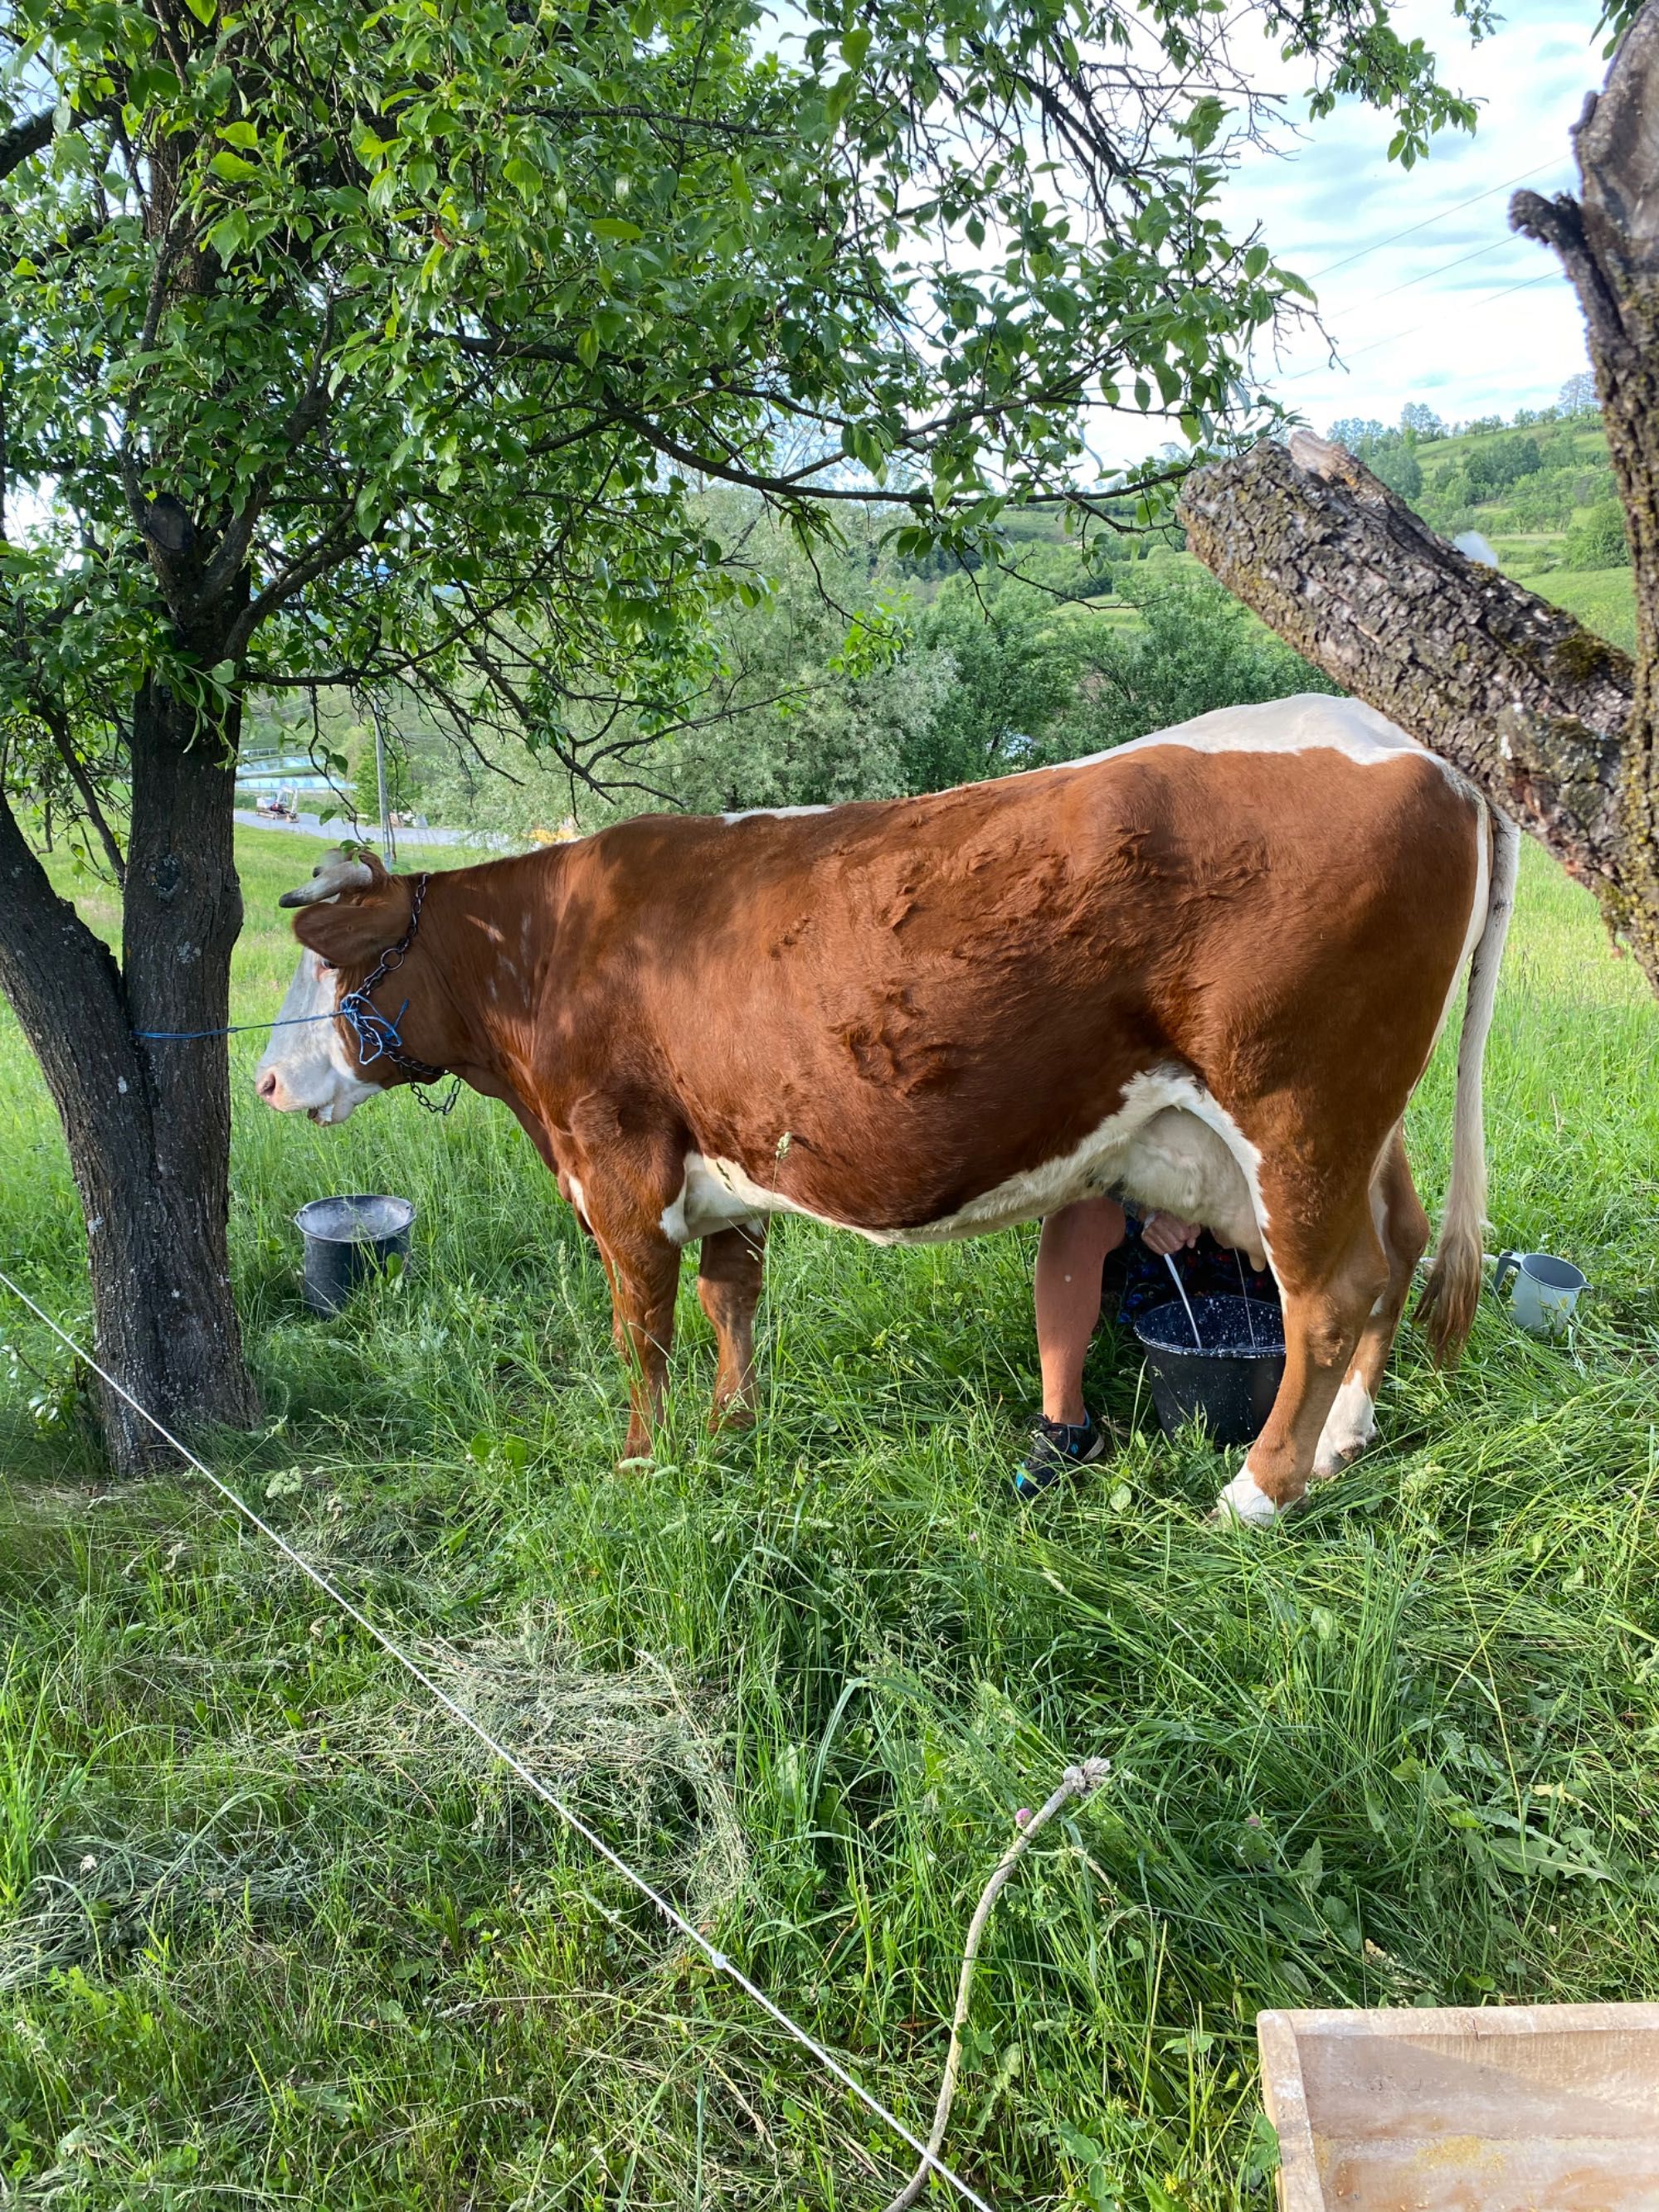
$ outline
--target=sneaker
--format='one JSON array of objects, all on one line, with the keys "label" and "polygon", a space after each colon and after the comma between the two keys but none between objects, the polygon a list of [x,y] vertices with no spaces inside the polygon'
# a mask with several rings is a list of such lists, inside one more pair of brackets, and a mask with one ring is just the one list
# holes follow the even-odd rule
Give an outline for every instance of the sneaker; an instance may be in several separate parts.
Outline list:
[{"label": "sneaker", "polygon": [[1016,1496],[1024,1502],[1034,1498],[1072,1470],[1097,1460],[1104,1449],[1105,1438],[1101,1428],[1086,1412],[1083,1424],[1069,1425],[1039,1417],[1030,1452],[1012,1479]]}]

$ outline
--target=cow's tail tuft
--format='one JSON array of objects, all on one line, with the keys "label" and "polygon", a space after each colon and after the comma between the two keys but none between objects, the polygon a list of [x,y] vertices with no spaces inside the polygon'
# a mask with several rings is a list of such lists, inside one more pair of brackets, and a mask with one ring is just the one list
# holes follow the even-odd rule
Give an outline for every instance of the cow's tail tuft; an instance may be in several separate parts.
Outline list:
[{"label": "cow's tail tuft", "polygon": [[1507,931],[1513,908],[1520,842],[1517,827],[1495,808],[1488,808],[1492,839],[1491,880],[1486,919],[1471,960],[1456,1079],[1452,1167],[1444,1213],[1432,1267],[1416,1311],[1437,1364],[1455,1364],[1471,1330],[1482,1287],[1486,1174],[1483,1110],[1483,1067]]}]

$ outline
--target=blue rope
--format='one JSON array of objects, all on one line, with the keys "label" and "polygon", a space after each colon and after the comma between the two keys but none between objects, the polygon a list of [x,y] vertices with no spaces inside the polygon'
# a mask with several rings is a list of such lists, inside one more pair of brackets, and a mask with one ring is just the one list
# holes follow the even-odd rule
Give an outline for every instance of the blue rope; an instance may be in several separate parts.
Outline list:
[{"label": "blue rope", "polygon": [[336,1012],[352,1028],[357,1043],[360,1065],[367,1066],[386,1053],[400,1054],[403,1043],[398,1026],[410,1002],[406,997],[396,1018],[387,1018],[371,1005],[361,988],[343,997]]},{"label": "blue rope", "polygon": [[309,1017],[292,1018],[264,1023],[233,1025],[226,1028],[211,1029],[191,1032],[132,1032],[137,1041],[196,1041],[284,1026],[301,1025],[334,1018],[334,1013],[331,1012]]},{"label": "blue rope", "polygon": [[198,1041],[221,1036],[343,1018],[352,1029],[357,1042],[360,1064],[367,1066],[388,1051],[401,1050],[403,1042],[398,1026],[410,1002],[406,998],[395,1018],[386,1018],[357,992],[346,994],[337,1008],[326,1013],[189,1032],[133,1032],[136,1040],[151,1042]]}]

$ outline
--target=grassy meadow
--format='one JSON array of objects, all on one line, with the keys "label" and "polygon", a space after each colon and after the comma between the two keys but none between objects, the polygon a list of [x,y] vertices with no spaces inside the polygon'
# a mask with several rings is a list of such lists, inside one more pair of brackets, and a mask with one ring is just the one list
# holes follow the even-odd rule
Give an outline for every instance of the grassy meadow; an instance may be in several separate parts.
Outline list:
[{"label": "grassy meadow", "polygon": [[[1153,1427],[1135,1358],[1103,1338],[1091,1374],[1120,1446],[1072,1489],[1019,1510],[1006,1482],[1036,1395],[1027,1231],[937,1251],[883,1252],[795,1220],[775,1232],[763,1320],[763,1418],[750,1437],[704,1436],[713,1348],[686,1277],[670,1426],[653,1474],[616,1473],[624,1413],[600,1269],[506,1111],[468,1097],[446,1121],[397,1097],[330,1132],[265,1114],[247,1088],[260,1040],[237,1038],[234,1243],[240,1301],[268,1416],[258,1437],[212,1439],[212,1463],[428,1662],[915,2128],[931,2117],[965,1921],[1021,1806],[1040,1802],[1068,1759],[1109,1756],[1112,1782],[1037,1844],[997,1907],[975,1997],[969,2063],[945,2152],[996,2203],[1138,2212],[1267,2210],[1273,2146],[1258,2116],[1253,2021],[1259,2007],[1659,1997],[1659,1015],[1579,892],[1530,846],[1487,1068],[1494,1240],[1571,1255],[1595,1285],[1570,1348],[1535,1346],[1488,1305],[1461,1372],[1436,1374],[1408,1331],[1382,1403],[1379,1447],[1279,1530],[1224,1531],[1206,1517],[1230,1462]],[[68,1362],[42,1328],[0,1304],[0,2203],[61,2207],[420,2208],[420,2212],[881,2208],[908,2166],[902,2149],[712,1972],[191,1477],[116,1487],[100,1476]],[[78,1210],[44,1086],[0,1010],[0,1262],[78,1331],[87,1323]],[[301,1309],[294,1209],[322,1192],[393,1189],[418,1204],[417,1267],[325,1324]],[[253,831],[240,838],[249,920],[237,960],[236,1018],[273,1016],[292,954],[273,900],[315,857],[304,840]],[[1431,1208],[1444,1187],[1453,1048],[1445,1047],[1413,1109],[1411,1150]]]}]

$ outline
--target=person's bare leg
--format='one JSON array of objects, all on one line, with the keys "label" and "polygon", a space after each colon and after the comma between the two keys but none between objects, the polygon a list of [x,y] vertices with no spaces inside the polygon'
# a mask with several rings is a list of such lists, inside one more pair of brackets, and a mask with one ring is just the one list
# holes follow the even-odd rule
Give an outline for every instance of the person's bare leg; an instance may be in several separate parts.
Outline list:
[{"label": "person's bare leg", "polygon": [[1035,1273],[1036,1324],[1042,1382],[1042,1412],[1049,1420],[1076,1425],[1086,1419],[1082,1389],[1083,1364],[1100,1315],[1104,1258],[1123,1241],[1127,1226],[1122,1206],[1105,1197],[1078,1201],[1044,1218]]}]

